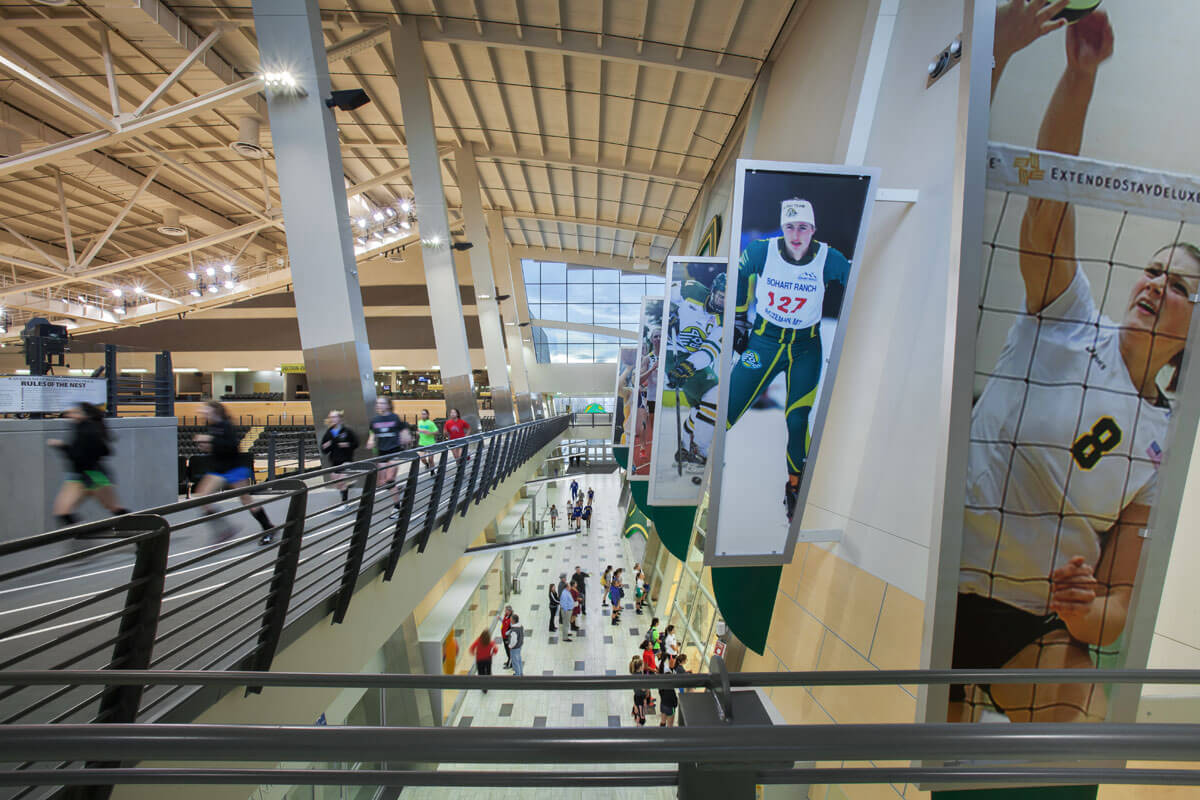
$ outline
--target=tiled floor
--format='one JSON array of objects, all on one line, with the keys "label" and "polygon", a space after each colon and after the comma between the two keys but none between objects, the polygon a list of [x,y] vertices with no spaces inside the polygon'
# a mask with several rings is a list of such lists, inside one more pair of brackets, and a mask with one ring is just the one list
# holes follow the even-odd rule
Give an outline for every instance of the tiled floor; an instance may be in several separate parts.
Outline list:
[{"label": "tiled floor", "polygon": [[[612,626],[601,603],[600,577],[606,565],[624,568],[631,584],[633,562],[621,534],[622,520],[617,506],[620,484],[617,475],[585,476],[579,482],[596,490],[592,530],[574,538],[535,547],[522,568],[521,592],[509,600],[525,626],[524,665],[526,675],[624,675],[641,639],[631,629],[646,630],[650,616],[637,616],[631,608],[625,610],[620,626]],[[491,690],[486,696],[476,690],[468,693],[451,724],[478,727],[611,727],[631,725],[632,692],[624,691],[570,693],[560,692],[510,692]],[[584,635],[567,642],[549,633],[548,584],[564,571],[569,575],[577,564],[592,575],[587,583],[588,613],[581,618]],[[555,800],[611,799],[619,800],[663,800],[676,796],[673,787],[654,788],[553,790]],[[623,771],[671,768],[675,765],[625,764],[587,765],[485,765],[443,764],[442,769],[519,769]],[[496,788],[470,791],[471,800],[511,800],[547,796],[551,791],[542,789]],[[463,796],[463,789],[413,787],[402,792],[404,800],[447,800]],[[569,480],[561,481],[553,499],[561,511],[569,500]],[[496,673],[512,674],[500,669],[502,657],[494,663]],[[657,725],[657,718],[649,717],[647,725]],[[560,515],[560,532],[565,523]]]}]

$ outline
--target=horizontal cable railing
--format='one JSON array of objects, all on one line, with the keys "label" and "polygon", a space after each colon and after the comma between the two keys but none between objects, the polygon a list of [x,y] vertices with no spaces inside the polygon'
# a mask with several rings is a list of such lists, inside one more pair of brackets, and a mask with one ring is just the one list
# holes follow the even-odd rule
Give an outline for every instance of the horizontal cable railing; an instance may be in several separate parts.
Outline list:
[{"label": "horizontal cable railing", "polygon": [[[403,553],[424,551],[431,540],[567,428],[567,416],[513,426],[419,449],[323,469],[0,544],[0,670],[268,670],[288,625],[309,614],[333,614],[335,623],[345,619],[357,584],[379,572],[389,581]],[[0,684],[0,719],[5,725],[110,723],[161,720],[191,695],[192,688],[167,685],[18,686]],[[246,509],[262,509],[271,519],[268,529],[237,533],[232,525],[250,520]],[[338,500],[341,487],[353,487],[358,494],[345,503]]]},{"label": "horizontal cable railing", "polygon": [[[665,729],[625,728],[425,728],[370,726],[184,725],[23,725],[0,728],[0,751],[30,762],[88,763],[68,772],[35,769],[0,775],[0,785],[231,784],[382,786],[637,787],[682,785],[740,771],[751,784],[920,782],[936,786],[981,783],[1200,785],[1200,770],[1189,768],[1200,759],[1200,724],[905,724],[775,725],[739,722],[733,715],[733,690],[742,687],[840,685],[851,686],[965,682],[1044,683],[1079,679],[1075,670],[917,670],[757,673],[726,673],[721,658],[713,658],[709,673],[623,676],[521,676],[124,671],[27,671],[0,673],[0,686],[69,686],[192,685],[228,689],[254,683],[280,692],[295,687],[381,690],[478,689],[567,692],[667,688],[699,695],[718,711],[717,722]],[[404,762],[452,762],[463,765],[510,764],[510,769],[311,769],[244,767],[116,767],[132,753],[145,760],[181,762],[254,762],[384,764],[402,753]],[[1200,670],[1095,670],[1088,679],[1107,684],[1200,684]],[[816,768],[815,761],[922,761],[918,766]],[[538,770],[537,765],[646,764],[648,768],[610,771]],[[1179,768],[1120,768],[1111,763],[1126,760],[1179,762]]]}]

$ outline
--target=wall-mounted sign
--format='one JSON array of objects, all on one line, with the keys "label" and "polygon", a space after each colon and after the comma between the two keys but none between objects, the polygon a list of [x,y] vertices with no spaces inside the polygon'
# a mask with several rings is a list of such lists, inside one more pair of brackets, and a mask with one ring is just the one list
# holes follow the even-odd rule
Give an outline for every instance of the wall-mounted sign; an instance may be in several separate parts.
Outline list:
[{"label": "wall-mounted sign", "polygon": [[106,401],[106,380],[98,378],[83,378],[48,376],[0,376],[0,413],[57,413],[65,411],[77,403],[86,402],[96,405],[103,405]]},{"label": "wall-mounted sign", "polygon": [[288,364],[281,364],[280,371],[283,374],[298,374],[307,372],[303,363],[290,363]]}]

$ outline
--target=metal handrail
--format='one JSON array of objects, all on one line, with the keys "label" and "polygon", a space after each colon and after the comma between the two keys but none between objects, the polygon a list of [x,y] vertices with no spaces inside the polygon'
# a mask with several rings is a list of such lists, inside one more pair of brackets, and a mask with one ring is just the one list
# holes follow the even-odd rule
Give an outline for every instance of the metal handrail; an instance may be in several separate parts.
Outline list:
[{"label": "metal handrail", "polygon": [[[464,516],[518,466],[567,429],[566,416],[516,425],[396,455],[376,457],[251,486],[187,499],[130,514],[0,543],[0,585],[12,597],[50,585],[65,587],[47,600],[44,593],[28,606],[17,606],[0,627],[6,668],[246,669],[265,674],[282,642],[283,629],[315,612],[342,622],[362,581],[378,573],[389,580],[402,553],[425,548],[436,526],[447,531],[454,516]],[[104,691],[84,698],[78,684],[48,691],[10,684],[0,697],[6,703],[0,717],[15,722],[84,722],[94,718],[95,700],[119,694],[119,709],[104,711],[106,723],[159,718],[194,693],[163,685],[142,698],[143,687],[151,685],[104,682]],[[259,533],[206,543],[168,558],[171,536],[266,506],[272,509],[271,548],[252,547]],[[351,507],[308,508],[309,493],[350,479],[362,488]],[[109,536],[73,553],[62,548],[79,537]],[[377,479],[385,462],[396,462],[397,480],[385,485]],[[388,518],[395,489],[404,509],[398,520]],[[232,501],[232,507],[194,517],[194,510]],[[421,470],[419,459],[432,456],[439,461],[433,473]],[[448,458],[454,450],[474,460]],[[257,689],[262,682],[242,682]]]}]

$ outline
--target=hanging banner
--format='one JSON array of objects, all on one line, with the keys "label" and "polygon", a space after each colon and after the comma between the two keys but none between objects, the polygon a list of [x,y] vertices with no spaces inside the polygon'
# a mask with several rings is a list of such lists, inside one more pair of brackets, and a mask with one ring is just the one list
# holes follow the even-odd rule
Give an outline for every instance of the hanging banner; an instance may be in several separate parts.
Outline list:
[{"label": "hanging banner", "polygon": [[635,502],[629,502],[623,532],[624,537],[628,539],[636,534],[640,534],[648,540],[650,535],[650,529],[651,523]]},{"label": "hanging banner", "polygon": [[717,422],[720,344],[723,337],[727,258],[669,258],[667,263],[666,296],[661,323],[663,356],[659,366],[655,407],[660,412],[655,426],[647,502],[660,506],[695,506],[700,498],[703,478]]},{"label": "hanging banner", "polygon": [[1010,13],[996,16],[995,87],[988,138],[1021,144],[990,147],[980,296],[960,300],[960,314],[978,308],[973,365],[955,372],[956,383],[973,381],[969,438],[950,442],[950,462],[966,465],[948,475],[947,497],[964,498],[960,517],[943,532],[931,664],[959,669],[1071,669],[1081,676],[1072,684],[957,684],[926,710],[928,720],[959,722],[1133,722],[1141,687],[1120,688],[1089,682],[1087,672],[1098,667],[1145,668],[1197,425],[1196,376],[1187,377],[1186,355],[1197,345],[1195,305],[1200,286],[1200,231],[1195,224],[1199,178],[1139,165],[1179,170],[1195,166],[1192,149],[1179,149],[1174,127],[1145,124],[1164,108],[1191,107],[1187,81],[1144,82],[1148,62],[1160,75],[1192,75],[1199,59],[1194,48],[1163,47],[1163,30],[1173,42],[1193,41],[1200,32],[1200,20],[1177,3],[1108,4],[1063,28],[1054,26],[1022,52],[1001,50],[1017,20]]},{"label": "hanging banner", "polygon": [[658,364],[661,354],[661,325],[663,298],[644,297],[642,301],[639,329],[640,337],[636,370],[637,378],[635,386],[636,402],[632,423],[633,429],[629,439],[631,447],[629,465],[630,480],[648,480],[650,470],[654,428],[656,421],[655,395],[657,386]]},{"label": "hanging banner", "polygon": [[635,401],[634,395],[635,371],[638,349],[636,345],[624,345],[619,348],[614,396],[616,405],[614,414],[612,442],[614,446],[628,446],[629,421],[634,409]]},{"label": "hanging banner", "polygon": [[791,560],[811,477],[805,467],[815,462],[845,327],[840,324],[850,310],[857,273],[855,257],[862,252],[877,172],[868,168],[737,160],[724,327],[720,351],[719,421],[711,452],[713,471],[705,563],[724,566],[777,565]]}]

